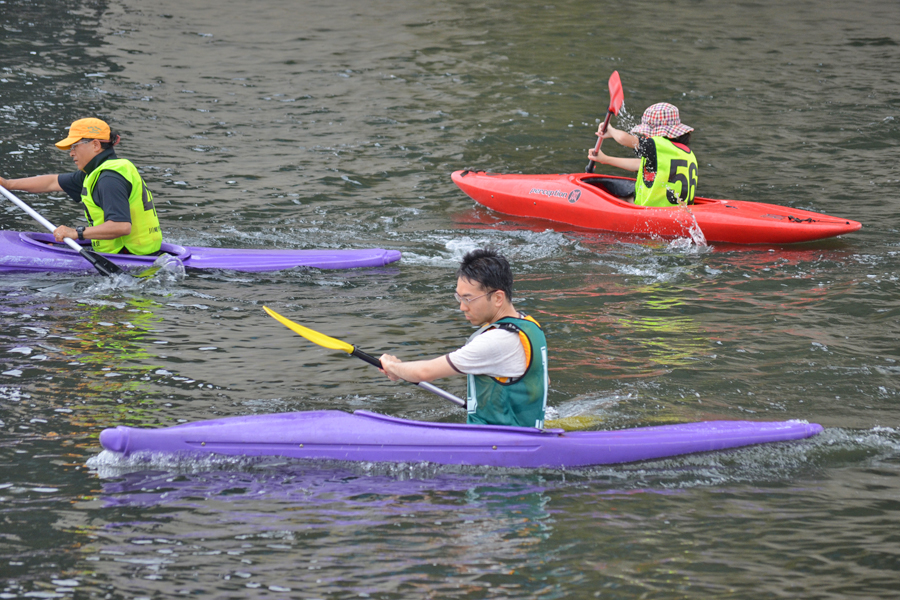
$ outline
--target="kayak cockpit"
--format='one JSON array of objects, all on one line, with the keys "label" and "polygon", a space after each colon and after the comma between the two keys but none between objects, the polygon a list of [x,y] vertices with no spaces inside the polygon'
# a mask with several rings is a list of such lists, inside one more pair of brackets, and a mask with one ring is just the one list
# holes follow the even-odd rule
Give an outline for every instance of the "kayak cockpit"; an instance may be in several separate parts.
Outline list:
[{"label": "kayak cockpit", "polygon": [[[635,189],[635,181],[634,179],[611,176],[587,176],[580,179],[581,184],[592,186],[621,201],[633,204]],[[722,201],[708,198],[694,197],[693,206],[708,204],[721,204]]]},{"label": "kayak cockpit", "polygon": [[[37,248],[44,252],[58,253],[78,256],[75,250],[71,249],[64,243],[55,241],[53,235],[48,233],[20,232],[19,237],[24,244]],[[97,253],[110,259],[118,258],[127,259],[129,264],[152,264],[162,254],[169,254],[183,261],[191,257],[191,252],[183,246],[167,243],[163,243],[159,252],[155,254],[142,256],[138,255],[122,255],[103,253]],[[92,248],[89,242],[77,241],[80,245],[88,249]]]},{"label": "kayak cockpit", "polygon": [[635,191],[635,184],[634,180],[615,177],[602,177],[595,176],[591,177],[586,177],[581,179],[581,183],[598,188],[618,199],[623,200],[629,198],[633,198]]}]

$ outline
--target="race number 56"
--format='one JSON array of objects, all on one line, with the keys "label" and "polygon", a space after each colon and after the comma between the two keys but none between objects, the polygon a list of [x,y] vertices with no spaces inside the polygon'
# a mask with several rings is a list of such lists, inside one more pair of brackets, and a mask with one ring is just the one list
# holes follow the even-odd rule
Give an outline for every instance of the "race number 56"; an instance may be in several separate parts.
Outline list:
[{"label": "race number 56", "polygon": [[693,202],[697,180],[697,167],[696,163],[690,163],[686,160],[672,160],[670,170],[669,183],[681,183],[679,198],[681,202],[688,204]]}]

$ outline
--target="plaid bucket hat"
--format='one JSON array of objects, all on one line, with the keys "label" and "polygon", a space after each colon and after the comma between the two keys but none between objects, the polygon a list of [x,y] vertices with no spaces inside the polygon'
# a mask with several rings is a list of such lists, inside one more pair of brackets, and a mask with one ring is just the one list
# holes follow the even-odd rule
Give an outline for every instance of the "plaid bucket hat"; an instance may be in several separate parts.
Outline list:
[{"label": "plaid bucket hat", "polygon": [[641,124],[631,129],[631,133],[653,137],[675,138],[694,130],[681,122],[678,108],[668,103],[657,103],[647,108],[642,115]]}]

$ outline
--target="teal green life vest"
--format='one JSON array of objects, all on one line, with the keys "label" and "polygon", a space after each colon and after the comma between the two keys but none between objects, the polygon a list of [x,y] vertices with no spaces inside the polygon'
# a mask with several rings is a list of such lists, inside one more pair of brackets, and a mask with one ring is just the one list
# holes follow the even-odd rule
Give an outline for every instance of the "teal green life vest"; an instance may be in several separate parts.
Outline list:
[{"label": "teal green life vest", "polygon": [[86,177],[81,199],[85,207],[85,215],[91,227],[101,225],[105,220],[104,211],[93,200],[92,193],[101,173],[106,170],[112,170],[123,176],[131,185],[131,193],[128,199],[131,219],[131,234],[110,240],[91,240],[93,250],[106,253],[119,253],[124,247],[133,255],[148,255],[159,251],[162,243],[162,234],[157,214],[152,199],[152,195],[134,165],[126,159],[110,159],[102,163]]},{"label": "teal green life vest", "polygon": [[530,317],[519,318],[505,317],[478,331],[472,337],[479,335],[490,328],[502,328],[519,334],[526,354],[526,371],[521,377],[513,379],[507,378],[495,378],[485,375],[467,375],[467,423],[543,428],[549,383],[546,339],[538,323]]},{"label": "teal green life vest", "polygon": [[682,144],[677,144],[664,137],[654,137],[650,140],[655,144],[657,169],[656,173],[646,171],[646,157],[641,158],[640,170],[635,187],[635,204],[643,206],[670,207],[680,204],[693,204],[697,182],[698,168],[696,157],[688,147]]}]

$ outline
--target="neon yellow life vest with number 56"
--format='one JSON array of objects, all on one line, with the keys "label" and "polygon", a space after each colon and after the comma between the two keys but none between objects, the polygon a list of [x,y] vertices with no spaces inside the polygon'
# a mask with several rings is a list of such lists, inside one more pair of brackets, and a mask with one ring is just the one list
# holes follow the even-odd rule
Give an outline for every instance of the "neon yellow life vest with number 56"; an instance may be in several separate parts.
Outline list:
[{"label": "neon yellow life vest with number 56", "polygon": [[101,225],[105,220],[104,211],[93,200],[92,193],[102,171],[111,170],[123,176],[131,185],[131,192],[128,199],[131,221],[131,234],[110,240],[91,240],[93,250],[106,253],[119,253],[124,247],[133,255],[148,255],[159,251],[162,243],[162,234],[157,214],[152,200],[152,196],[133,163],[125,159],[110,159],[102,163],[86,177],[82,191],[81,199],[85,207],[85,215],[91,227]]},{"label": "neon yellow life vest with number 56", "polygon": [[698,175],[698,167],[696,157],[686,145],[674,143],[665,137],[653,137],[649,139],[655,144],[657,169],[655,173],[647,171],[647,158],[642,156],[640,168],[635,188],[635,204],[643,206],[670,207],[680,204],[693,204]]}]

